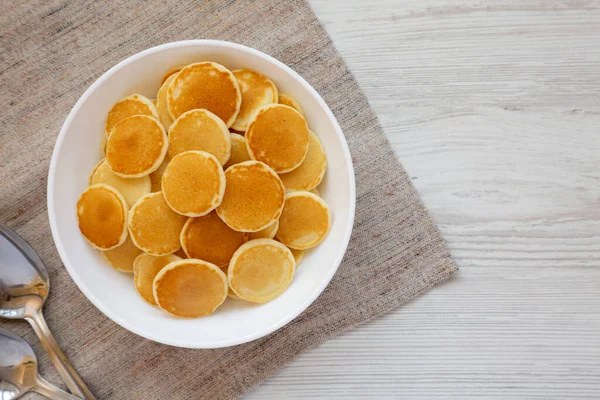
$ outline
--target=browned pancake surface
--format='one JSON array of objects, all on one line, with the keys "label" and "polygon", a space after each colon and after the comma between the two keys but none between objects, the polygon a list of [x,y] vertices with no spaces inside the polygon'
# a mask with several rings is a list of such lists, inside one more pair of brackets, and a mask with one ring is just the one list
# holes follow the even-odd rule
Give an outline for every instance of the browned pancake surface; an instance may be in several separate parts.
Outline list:
[{"label": "browned pancake surface", "polygon": [[170,161],[162,177],[162,189],[165,199],[171,208],[180,214],[192,217],[206,215],[221,203],[225,190],[225,176],[220,163],[213,155],[200,151],[187,151],[176,156]]},{"label": "browned pancake surface", "polygon": [[304,160],[308,150],[309,140],[309,131],[304,117],[291,107],[277,104],[263,107],[254,115],[246,132],[247,145],[250,156],[255,160],[263,162],[271,167],[275,172],[280,173],[288,172],[298,167]]},{"label": "browned pancake surface", "polygon": [[238,231],[253,232],[258,231],[275,222],[280,216],[284,201],[285,192],[280,179],[269,167],[262,163],[255,161],[247,161],[230,167],[225,171],[226,185],[223,200],[217,210],[219,217],[233,229]]},{"label": "browned pancake surface", "polygon": [[288,106],[293,108],[297,110],[300,114],[304,115],[304,113],[303,109],[297,100],[291,96],[287,94],[279,93],[278,102],[280,104]]},{"label": "browned pancake surface", "polygon": [[172,118],[176,119],[185,112],[194,109],[207,109],[223,120],[229,128],[236,119],[241,103],[241,95],[237,81],[231,72],[222,65],[211,62],[201,62],[194,64],[190,64],[177,73],[168,90],[167,98],[169,110]]},{"label": "browned pancake surface", "polygon": [[328,206],[322,199],[312,193],[304,191],[288,193],[285,198],[285,205],[281,216],[279,220],[279,228],[276,234],[277,239],[287,246],[294,249],[303,250],[315,246],[325,238],[331,226],[331,214]]},{"label": "browned pancake surface", "polygon": [[305,190],[310,191],[320,184],[326,171],[327,163],[325,152],[323,147],[318,137],[311,131],[309,131],[309,145],[307,154],[301,165],[297,168],[287,173],[280,174],[280,177],[286,189],[297,190]]},{"label": "browned pancake surface", "polygon": [[227,162],[224,166],[224,170],[231,166],[242,162],[251,160],[247,150],[246,141],[245,137],[239,134],[235,133],[230,133],[231,145],[231,149],[230,156]]},{"label": "browned pancake surface", "polygon": [[126,272],[130,273],[133,272],[133,265],[135,258],[144,252],[141,249],[137,248],[129,236],[128,236],[124,243],[117,247],[107,251],[103,251],[103,255],[108,262],[113,268],[122,272]]},{"label": "browned pancake surface", "polygon": [[114,127],[108,140],[107,147],[106,160],[112,171],[121,177],[139,177],[147,175],[156,170],[160,165],[165,157],[168,146],[168,139],[163,127],[156,118],[140,115],[136,115],[123,120]]},{"label": "browned pancake surface", "polygon": [[232,128],[238,131],[245,131],[252,115],[261,107],[268,104],[277,103],[278,99],[278,92],[277,88],[273,82],[265,76],[255,71],[248,69],[240,69],[232,71],[239,84],[242,96],[242,101],[240,109]]},{"label": "browned pancake surface", "polygon": [[163,255],[170,254],[176,251],[180,248],[180,235],[187,218],[173,211],[168,205],[164,199],[162,192],[157,192],[145,196],[139,199],[130,210],[129,222],[128,226],[131,237],[137,247],[152,255]]},{"label": "browned pancake surface", "polygon": [[227,266],[233,254],[241,245],[247,241],[247,234],[233,230],[221,220],[214,211],[202,217],[190,218],[185,225],[181,235],[181,240],[182,246],[189,258],[200,259],[214,264],[221,268]]},{"label": "browned pancake surface", "polygon": [[105,127],[106,134],[109,135],[114,126],[123,120],[134,115],[146,115],[158,118],[158,113],[152,101],[142,95],[134,94],[123,99],[118,102],[112,107],[107,116]]},{"label": "browned pancake surface", "polygon": [[222,165],[229,159],[231,147],[231,138],[227,127],[219,117],[207,110],[203,109],[195,109],[182,114],[171,126],[169,130],[169,149],[168,154],[171,159],[181,153],[186,151],[195,150],[204,151],[214,155]]},{"label": "browned pancake surface", "polygon": [[89,187],[82,194],[77,203],[77,215],[79,228],[83,235],[93,246],[102,250],[108,250],[116,247],[122,244],[125,240],[127,236],[126,225],[127,227],[128,208],[123,196],[110,186],[102,184],[98,184]]},{"label": "browned pancake surface", "polygon": [[195,318],[210,314],[226,300],[228,284],[225,274],[217,267],[212,264],[199,260],[188,259],[170,263],[159,272],[155,279],[153,288],[155,300],[160,308],[173,315],[184,318]]},{"label": "browned pancake surface", "polygon": [[138,292],[143,299],[150,304],[156,305],[153,290],[153,283],[156,276],[166,265],[172,262],[181,260],[181,258],[173,254],[161,256],[154,256],[143,253],[138,256],[133,262],[134,284]]},{"label": "browned pancake surface", "polygon": [[256,239],[248,242],[238,249],[232,259],[228,271],[228,279],[231,288],[236,295],[245,300],[258,303],[265,303],[277,297],[287,289],[293,277],[295,266],[295,260],[289,249],[282,244],[271,239]]}]

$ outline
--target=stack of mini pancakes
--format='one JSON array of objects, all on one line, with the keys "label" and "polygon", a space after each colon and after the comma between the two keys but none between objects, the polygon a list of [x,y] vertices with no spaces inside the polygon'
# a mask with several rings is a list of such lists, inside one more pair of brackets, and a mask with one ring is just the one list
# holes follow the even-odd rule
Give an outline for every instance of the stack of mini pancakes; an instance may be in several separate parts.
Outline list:
[{"label": "stack of mini pancakes", "polygon": [[90,177],[89,184],[77,203],[78,223],[83,236],[102,253],[112,268],[133,274],[135,288],[144,300],[175,316],[189,318],[200,317],[212,313],[229,297],[256,303],[265,303],[282,294],[289,285],[306,249],[316,246],[326,237],[331,225],[331,212],[317,190],[327,168],[326,154],[318,136],[309,130],[301,107],[295,99],[279,92],[275,84],[262,74],[248,69],[230,70],[215,62],[200,62],[168,70],[154,101],[136,93],[120,100],[110,108],[106,121],[104,158],[96,165]]}]

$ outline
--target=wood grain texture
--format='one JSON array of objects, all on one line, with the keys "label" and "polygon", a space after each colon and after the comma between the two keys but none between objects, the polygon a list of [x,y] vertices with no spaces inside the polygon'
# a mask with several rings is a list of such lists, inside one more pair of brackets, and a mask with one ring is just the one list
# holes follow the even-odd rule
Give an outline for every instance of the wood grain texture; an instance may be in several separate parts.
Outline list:
[{"label": "wood grain texture", "polygon": [[496,399],[600,398],[600,3],[592,0],[548,1],[369,0],[309,1],[375,109],[396,152],[440,228],[461,270],[459,276],[393,313],[344,334],[307,353],[248,395],[247,399],[282,398],[325,398]]}]

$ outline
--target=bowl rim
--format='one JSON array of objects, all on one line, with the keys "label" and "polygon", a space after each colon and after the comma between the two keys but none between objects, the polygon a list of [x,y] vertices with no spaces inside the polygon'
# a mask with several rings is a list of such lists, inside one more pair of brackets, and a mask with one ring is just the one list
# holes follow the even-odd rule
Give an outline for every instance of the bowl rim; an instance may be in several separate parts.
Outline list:
[{"label": "bowl rim", "polygon": [[[355,215],[356,197],[355,175],[350,151],[347,142],[340,126],[332,111],[317,91],[301,76],[282,62],[267,54],[247,46],[227,41],[198,39],[170,42],[152,47],[132,55],[118,63],[105,72],[87,88],[72,108],[61,127],[53,149],[48,173],[47,194],[47,202],[49,221],[53,239],[60,257],[69,274],[79,289],[98,310],[120,326],[140,336],[156,342],[177,347],[190,348],[216,348],[232,346],[252,341],[265,336],[281,328],[294,319],[309,307],[323,292],[337,271],[347,250],[353,227]],[[58,160],[66,133],[80,108],[95,90],[117,71],[129,64],[148,55],[177,47],[197,46],[199,45],[220,48],[230,48],[247,52],[268,62],[282,69],[300,83],[316,100],[327,116],[341,142],[349,180],[349,191],[350,195],[348,225],[343,242],[339,249],[334,262],[335,266],[321,282],[320,286],[313,296],[308,296],[283,318],[262,328],[253,333],[235,339],[214,341],[209,344],[205,342],[199,343],[192,341],[170,340],[134,326],[111,311],[103,304],[85,284],[72,264],[65,246],[59,236],[57,219],[54,213],[55,206],[54,197],[55,177]]]}]

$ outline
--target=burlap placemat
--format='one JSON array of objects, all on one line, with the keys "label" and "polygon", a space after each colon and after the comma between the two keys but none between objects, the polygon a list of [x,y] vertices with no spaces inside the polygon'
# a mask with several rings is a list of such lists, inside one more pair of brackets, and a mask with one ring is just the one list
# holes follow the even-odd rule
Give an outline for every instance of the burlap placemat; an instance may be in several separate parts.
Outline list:
[{"label": "burlap placemat", "polygon": [[[31,0],[9,4],[0,16],[0,221],[18,231],[40,254],[48,267],[53,289],[44,312],[57,339],[90,388],[102,399],[183,399],[198,398],[221,399],[238,397],[302,352],[355,325],[393,309],[454,274],[457,270],[441,237],[387,141],[371,108],[309,6],[303,1],[238,1],[194,2],[177,0],[155,1],[64,1]],[[240,346],[214,350],[187,350],[154,343],[129,332],[106,318],[80,293],[62,265],[51,238],[46,208],[46,177],[52,149],[63,119],[85,89],[112,65],[141,50],[161,43],[192,38],[216,38],[241,43],[261,50],[291,66],[321,93],[343,127],[353,157],[357,184],[357,212],[351,243],[342,265],[325,292],[299,318],[268,337]],[[0,325],[25,337],[34,347],[42,363],[41,373],[55,383],[63,385],[27,323],[2,321]]]}]

